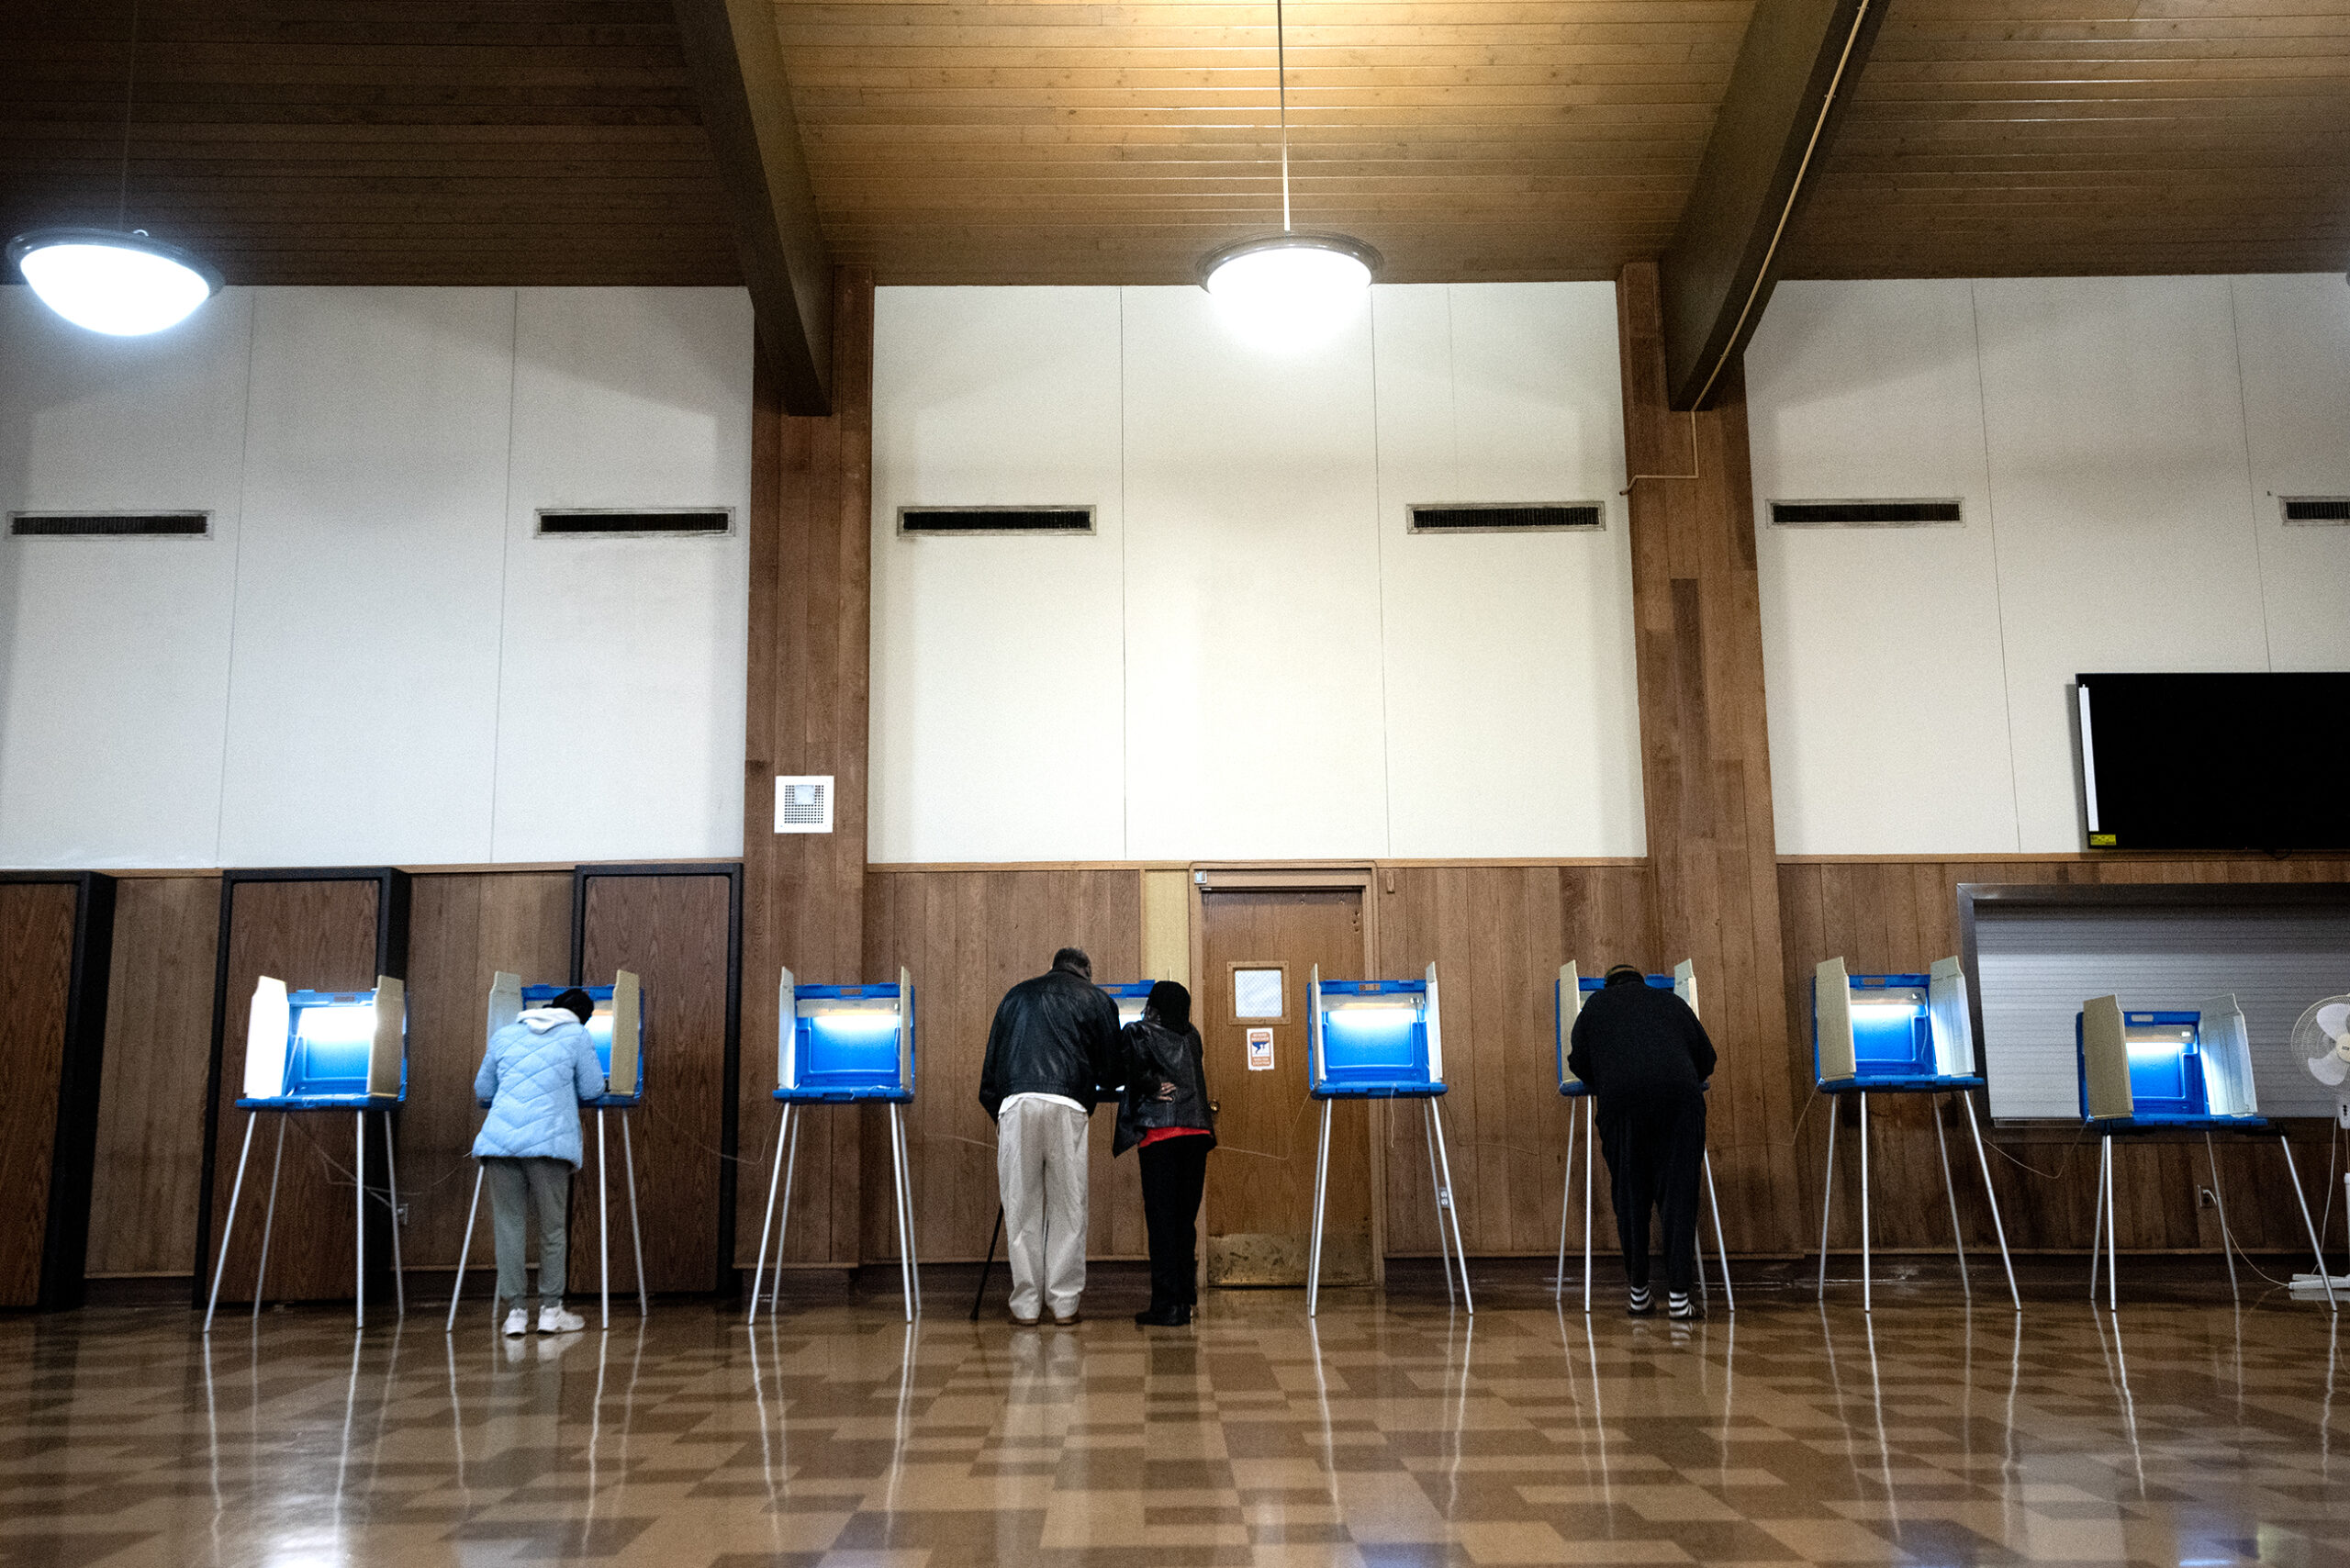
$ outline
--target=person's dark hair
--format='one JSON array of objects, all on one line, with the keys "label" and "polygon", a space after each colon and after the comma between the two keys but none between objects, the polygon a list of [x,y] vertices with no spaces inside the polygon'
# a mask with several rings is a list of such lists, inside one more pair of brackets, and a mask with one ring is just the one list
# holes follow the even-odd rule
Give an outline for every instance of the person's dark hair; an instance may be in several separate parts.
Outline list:
[{"label": "person's dark hair", "polygon": [[594,1011],[594,1001],[587,990],[576,987],[566,990],[553,1000],[552,1007],[571,1011],[583,1025],[590,1019]]},{"label": "person's dark hair", "polygon": [[1190,1022],[1191,996],[1187,989],[1181,983],[1169,980],[1161,980],[1154,983],[1147,1000],[1146,1011],[1166,1027],[1180,1034],[1188,1029]]},{"label": "person's dark hair", "polygon": [[1066,970],[1090,980],[1091,973],[1090,958],[1082,948],[1070,946],[1058,949],[1053,957],[1052,968],[1057,970]]},{"label": "person's dark hair", "polygon": [[1646,976],[1637,966],[1619,964],[1610,968],[1605,976],[1606,985],[1612,986],[1628,984],[1645,984]]}]

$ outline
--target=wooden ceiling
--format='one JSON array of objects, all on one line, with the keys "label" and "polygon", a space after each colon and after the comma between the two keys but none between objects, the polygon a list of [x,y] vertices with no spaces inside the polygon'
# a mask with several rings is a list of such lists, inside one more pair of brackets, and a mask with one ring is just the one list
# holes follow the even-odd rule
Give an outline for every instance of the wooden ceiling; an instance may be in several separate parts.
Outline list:
[{"label": "wooden ceiling", "polygon": [[141,0],[128,179],[122,183],[129,0],[0,2],[0,236],[42,224],[115,224],[119,183],[129,224],[200,250],[234,284],[736,284],[740,279],[734,239],[686,73],[668,0]]},{"label": "wooden ceiling", "polygon": [[[743,274],[667,0],[143,0],[128,190],[129,221],[200,248],[240,283],[735,283]],[[1783,259],[1789,276],[2341,269],[2350,265],[2350,0],[1891,0],[1882,33]],[[1270,4],[777,0],[773,8],[826,239],[836,260],[869,264],[882,282],[1182,282],[1212,245],[1279,225]],[[1299,0],[1287,10],[1296,223],[1347,230],[1382,247],[1395,280],[1598,277],[1663,249],[1683,207],[1752,0]],[[0,2],[0,235],[45,223],[114,221],[129,0],[78,4]]]}]

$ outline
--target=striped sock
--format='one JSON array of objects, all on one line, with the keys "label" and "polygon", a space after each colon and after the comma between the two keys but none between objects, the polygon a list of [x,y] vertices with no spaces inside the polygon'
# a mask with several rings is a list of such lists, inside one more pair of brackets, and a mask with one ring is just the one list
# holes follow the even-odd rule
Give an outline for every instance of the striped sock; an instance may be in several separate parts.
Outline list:
[{"label": "striped sock", "polygon": [[1633,1285],[1629,1293],[1629,1311],[1638,1314],[1645,1314],[1652,1310],[1650,1287],[1643,1285]]},{"label": "striped sock", "polygon": [[1689,1294],[1679,1292],[1669,1292],[1668,1296],[1667,1311],[1670,1317],[1683,1319],[1695,1317],[1695,1305]]}]

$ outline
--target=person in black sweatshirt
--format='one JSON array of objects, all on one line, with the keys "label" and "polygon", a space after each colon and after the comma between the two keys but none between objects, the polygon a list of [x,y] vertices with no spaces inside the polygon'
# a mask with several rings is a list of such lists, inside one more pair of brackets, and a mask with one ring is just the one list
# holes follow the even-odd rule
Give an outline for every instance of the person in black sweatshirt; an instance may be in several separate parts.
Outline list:
[{"label": "person in black sweatshirt", "polygon": [[1215,1144],[1213,1112],[1204,1081],[1202,1038],[1190,1021],[1191,993],[1180,983],[1162,980],[1152,986],[1143,1017],[1122,1031],[1127,1057],[1125,1087],[1113,1139],[1113,1157],[1137,1147],[1151,1266],[1151,1305],[1135,1317],[1139,1326],[1188,1326],[1196,1302],[1196,1217],[1202,1199],[1207,1157]]},{"label": "person in black sweatshirt", "polygon": [[1629,1314],[1639,1317],[1651,1315],[1650,1210],[1661,1211],[1670,1317],[1685,1320],[1699,1316],[1694,1298],[1698,1194],[1706,1137],[1705,1086],[1716,1067],[1716,1051],[1696,1014],[1673,991],[1648,986],[1641,970],[1620,964],[1607,971],[1605,987],[1584,1002],[1572,1031],[1568,1066],[1596,1100],[1598,1136],[1611,1178],[1613,1207],[1630,1286]]}]

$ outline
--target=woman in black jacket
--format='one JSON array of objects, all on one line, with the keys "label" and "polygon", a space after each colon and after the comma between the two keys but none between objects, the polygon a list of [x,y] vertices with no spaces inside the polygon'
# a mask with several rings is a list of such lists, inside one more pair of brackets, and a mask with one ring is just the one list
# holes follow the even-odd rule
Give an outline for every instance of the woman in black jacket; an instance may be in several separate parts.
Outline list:
[{"label": "woman in black jacket", "polygon": [[1195,1222],[1203,1189],[1206,1159],[1215,1141],[1204,1080],[1202,1039],[1190,1022],[1190,994],[1179,982],[1160,981],[1152,986],[1142,1019],[1123,1030],[1128,1069],[1113,1140],[1113,1156],[1138,1146],[1151,1268],[1151,1306],[1135,1317],[1140,1326],[1188,1326],[1195,1300]]}]

